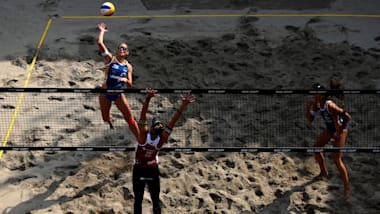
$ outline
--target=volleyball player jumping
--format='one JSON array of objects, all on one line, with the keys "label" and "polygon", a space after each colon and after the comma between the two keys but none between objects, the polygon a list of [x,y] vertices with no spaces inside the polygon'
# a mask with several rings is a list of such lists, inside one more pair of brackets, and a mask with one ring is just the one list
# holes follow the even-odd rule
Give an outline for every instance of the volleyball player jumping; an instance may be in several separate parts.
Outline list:
[{"label": "volleyball player jumping", "polygon": [[[123,88],[127,86],[132,88],[132,71],[133,73],[132,65],[125,59],[129,54],[128,44],[124,43],[120,43],[117,49],[116,56],[113,56],[108,50],[103,41],[104,33],[108,31],[104,23],[100,23],[98,26],[99,30],[100,30],[97,43],[100,50],[105,61],[106,66],[105,69],[105,81],[102,86],[102,88],[111,89],[118,89]],[[113,101],[117,107],[123,115],[124,119],[128,124],[130,129],[136,138],[137,139],[139,134],[139,130],[136,122],[133,117],[132,113],[131,108],[126,97],[123,93],[109,93],[105,94],[100,94],[99,99],[100,106],[103,120],[109,124],[111,129],[113,128],[112,119],[110,110]]]}]

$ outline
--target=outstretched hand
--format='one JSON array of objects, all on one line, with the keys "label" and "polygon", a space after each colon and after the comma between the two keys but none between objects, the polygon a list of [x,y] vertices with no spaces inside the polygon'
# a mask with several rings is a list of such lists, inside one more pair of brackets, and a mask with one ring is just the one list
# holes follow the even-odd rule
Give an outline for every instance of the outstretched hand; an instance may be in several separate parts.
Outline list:
[{"label": "outstretched hand", "polygon": [[99,31],[100,30],[106,32],[108,32],[106,24],[102,22],[103,23],[98,24]]},{"label": "outstretched hand", "polygon": [[185,94],[187,95],[181,95],[182,102],[185,104],[189,104],[190,103],[195,102],[196,98],[194,95],[190,94]]},{"label": "outstretched hand", "polygon": [[146,90],[147,94],[147,98],[148,96],[149,98],[158,96],[160,95],[156,92],[158,91],[151,88],[147,88]]}]

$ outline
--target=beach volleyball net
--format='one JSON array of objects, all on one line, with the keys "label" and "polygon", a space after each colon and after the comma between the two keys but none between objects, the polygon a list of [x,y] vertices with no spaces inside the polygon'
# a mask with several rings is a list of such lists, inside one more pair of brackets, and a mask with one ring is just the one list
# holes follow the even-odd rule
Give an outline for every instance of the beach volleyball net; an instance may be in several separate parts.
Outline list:
[{"label": "beach volleyball net", "polygon": [[[164,123],[169,120],[181,103],[180,95],[192,92],[196,97],[196,102],[190,104],[177,123],[170,137],[162,150],[173,151],[222,151],[255,152],[265,151],[274,152],[287,152],[296,151],[300,152],[331,151],[337,151],[330,145],[323,148],[312,148],[315,139],[325,126],[321,117],[316,117],[313,123],[309,124],[305,116],[305,104],[307,99],[313,99],[314,95],[321,91],[299,90],[263,90],[249,89],[245,90],[205,89],[157,89],[160,96],[152,99],[149,107],[148,118],[159,117]],[[134,151],[136,141],[127,124],[114,104],[111,109],[113,121],[115,128],[111,129],[102,121],[98,98],[100,93],[113,92],[120,92],[125,93],[132,109],[134,118],[138,121],[141,109],[146,93],[144,89],[125,89],[116,91],[99,89],[45,88],[0,88],[0,95],[0,136],[2,140],[1,150],[67,150],[110,151],[114,150],[127,151]],[[346,148],[337,148],[343,152],[380,152],[380,137],[379,118],[380,112],[380,91],[374,90],[347,90],[338,92],[344,94],[344,100],[337,99],[333,100],[351,114],[352,118],[349,124],[349,133]]]}]

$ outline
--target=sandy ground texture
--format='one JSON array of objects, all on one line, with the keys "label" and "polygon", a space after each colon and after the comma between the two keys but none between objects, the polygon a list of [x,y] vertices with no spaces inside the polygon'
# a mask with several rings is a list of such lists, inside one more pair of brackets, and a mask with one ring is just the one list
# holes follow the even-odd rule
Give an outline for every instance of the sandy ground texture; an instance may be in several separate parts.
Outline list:
[{"label": "sandy ground texture", "polygon": [[[2,4],[1,25],[0,77],[1,87],[23,87],[27,81],[28,87],[90,88],[100,86],[102,79],[102,60],[96,45],[98,23],[104,21],[110,27],[104,41],[113,51],[122,40],[129,43],[131,54],[128,59],[134,66],[134,88],[219,88],[236,89],[247,88],[276,89],[308,88],[315,82],[325,83],[331,78],[344,79],[346,89],[380,89],[380,22],[378,18],[329,17],[316,16],[296,17],[218,17],[107,19],[103,18],[71,19],[63,16],[98,16],[100,1],[87,0],[71,1],[49,0],[29,1],[13,0]],[[323,180],[314,179],[320,173],[311,153],[178,153],[160,153],[161,187],[161,200],[164,213],[378,213],[380,209],[379,155],[370,153],[346,153],[344,159],[350,176],[353,194],[347,201],[342,198],[343,185],[329,153],[327,157],[330,178]],[[114,152],[27,152],[7,151],[0,160],[0,213],[133,213],[132,173],[133,153]],[[102,123],[96,97],[55,94],[27,94],[18,120],[9,145],[46,143],[50,146],[73,145],[74,138],[84,145],[135,145],[117,109],[112,113],[118,122],[116,131],[110,131]],[[375,14],[380,8],[378,1],[313,1],[312,5],[295,0],[291,5],[285,1],[206,1],[196,4],[191,1],[174,1],[133,0],[114,2],[117,7],[115,15],[242,14],[268,13],[329,14]],[[271,117],[284,116],[278,123],[283,124],[288,119],[293,119],[300,130],[308,131],[309,135],[288,131],[288,135],[304,146],[311,146],[320,128],[308,130],[302,110],[303,106],[286,101],[289,111],[299,113],[299,117],[295,118],[271,104],[249,100],[233,108],[225,107],[229,114],[212,117],[213,123],[235,128],[241,125],[256,130],[255,137],[278,136],[263,128],[272,126],[273,120],[263,120],[249,127],[241,109],[254,105],[253,113],[264,115],[268,109],[275,110]],[[379,97],[374,95],[364,100],[348,98],[347,105],[353,113],[351,141],[355,143],[362,139],[374,143],[379,136],[378,121]],[[203,140],[204,132],[201,125],[209,119],[197,103],[193,105],[179,124],[192,130],[187,137]],[[17,104],[17,97],[3,92],[0,96],[2,120],[0,127],[2,140]],[[178,103],[167,95],[162,95],[155,110],[167,116]],[[38,60],[31,71],[31,62],[49,17],[55,17],[38,54]],[[140,109],[142,96],[129,96],[135,116]],[[243,143],[248,142],[251,136],[243,129],[235,132]],[[226,100],[210,100],[200,97],[198,103],[214,101],[212,108],[221,107]],[[150,213],[151,205],[148,192],[145,192],[144,213]],[[228,146],[230,142],[219,139],[218,144]],[[174,141],[181,142],[173,131]],[[54,130],[66,130],[61,134]],[[16,131],[25,130],[19,136]],[[361,105],[361,100],[370,104]],[[53,125],[44,125],[54,120]]]}]

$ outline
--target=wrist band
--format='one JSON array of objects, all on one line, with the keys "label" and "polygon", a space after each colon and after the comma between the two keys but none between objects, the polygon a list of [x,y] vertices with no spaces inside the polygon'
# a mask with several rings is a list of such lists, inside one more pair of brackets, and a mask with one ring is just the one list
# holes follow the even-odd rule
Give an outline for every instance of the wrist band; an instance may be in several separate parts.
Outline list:
[{"label": "wrist band", "polygon": [[139,120],[138,123],[138,125],[147,125],[148,124],[147,120]]},{"label": "wrist band", "polygon": [[166,126],[164,130],[166,132],[169,134],[171,134],[172,130],[171,128],[170,130],[170,128]]},{"label": "wrist band", "polygon": [[109,53],[107,49],[101,54],[103,57],[104,57],[108,55],[109,55]]},{"label": "wrist band", "polygon": [[316,114],[316,112],[311,110],[310,109],[310,114],[313,116],[317,115]]}]

